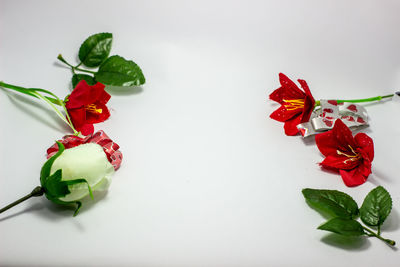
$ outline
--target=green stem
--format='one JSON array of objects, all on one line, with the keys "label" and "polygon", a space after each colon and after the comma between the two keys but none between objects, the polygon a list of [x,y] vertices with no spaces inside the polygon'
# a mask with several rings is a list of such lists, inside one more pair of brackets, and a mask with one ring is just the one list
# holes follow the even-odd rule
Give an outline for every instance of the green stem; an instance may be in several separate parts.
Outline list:
[{"label": "green stem", "polygon": [[[389,98],[394,96],[394,94],[388,94],[390,95],[379,96],[368,98],[361,99],[345,100],[336,100],[338,104],[339,103],[349,102],[352,103],[361,103],[366,102],[379,101],[385,98]],[[315,106],[320,106],[320,100],[316,101]]]},{"label": "green stem", "polygon": [[371,233],[367,235],[369,236],[373,236],[383,241],[387,244],[391,246],[395,246],[395,241],[388,239],[386,239],[382,237],[378,234],[377,234],[368,228],[363,226],[362,226],[364,229],[365,230],[369,233]]},{"label": "green stem", "polygon": [[92,71],[79,68],[79,67],[82,63],[82,62],[80,63],[76,66],[74,66],[69,63],[65,60],[61,54],[59,54],[57,58],[59,60],[71,68],[72,72],[75,73],[75,70],[88,73],[94,74],[97,72]]},{"label": "green stem", "polygon": [[[36,98],[38,97],[33,93],[39,89],[31,89],[13,85],[0,81],[0,86],[6,88],[28,95],[32,96]],[[46,97],[44,97],[53,103],[54,104],[59,105],[61,106],[62,104],[56,98]]]},{"label": "green stem", "polygon": [[83,69],[77,67],[73,67],[73,70],[77,70],[83,72],[94,74],[96,73],[96,72]]},{"label": "green stem", "polygon": [[0,214],[9,209],[32,197],[36,197],[41,196],[44,194],[44,190],[42,187],[38,186],[31,192],[31,193],[21,198],[16,201],[12,202],[12,203],[1,209],[0,210]]},{"label": "green stem", "polygon": [[[65,106],[65,103],[54,94],[50,91],[38,88],[26,88],[13,85],[2,82],[0,82],[0,86],[17,91],[24,94],[40,99],[47,103],[56,113],[73,131],[75,135],[79,135],[79,133],[74,127],[68,112]],[[59,111],[57,107],[54,106],[54,104],[61,106],[65,112],[67,118],[65,118],[63,114]],[[54,97],[55,98],[44,96],[38,92],[42,92],[45,93]]]},{"label": "green stem", "polygon": [[[62,113],[49,101],[42,95],[40,94],[41,93],[35,92],[38,98],[42,99],[44,101],[53,108],[53,109],[60,118],[62,120],[73,130],[74,134],[75,135],[79,134],[74,127],[72,123],[69,118],[69,114],[68,116],[68,120],[64,117]],[[62,104],[63,107],[66,113],[67,115],[68,113],[66,109],[64,104]]]}]

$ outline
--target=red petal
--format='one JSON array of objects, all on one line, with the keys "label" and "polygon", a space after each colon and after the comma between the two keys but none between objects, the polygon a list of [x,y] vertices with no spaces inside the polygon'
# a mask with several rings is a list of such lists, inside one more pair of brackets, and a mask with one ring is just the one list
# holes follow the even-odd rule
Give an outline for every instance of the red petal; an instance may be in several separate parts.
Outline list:
[{"label": "red petal", "polygon": [[83,108],[69,109],[68,108],[68,112],[71,119],[72,123],[77,130],[79,131],[82,126],[86,123],[86,112],[84,108],[82,107]]},{"label": "red petal", "polygon": [[104,104],[106,104],[110,98],[111,96],[103,89],[105,89],[105,85],[99,82],[92,86],[91,87],[91,96],[92,102],[90,103],[100,102]]},{"label": "red petal", "polygon": [[282,87],[281,87],[277,89],[272,92],[269,96],[270,99],[279,103],[281,104],[285,103],[283,101],[284,91],[286,90]]},{"label": "red petal", "polygon": [[282,105],[270,115],[271,118],[278,121],[283,122],[287,121],[293,118],[293,117],[301,114],[303,109],[299,108],[301,109],[288,110]]},{"label": "red petal", "polygon": [[332,130],[326,132],[318,134],[315,137],[316,144],[321,153],[325,156],[337,154],[338,146],[336,139],[334,138]]},{"label": "red petal", "polygon": [[87,135],[93,134],[94,130],[94,126],[91,124],[86,124],[84,125],[78,130],[81,131],[82,135],[88,136]]},{"label": "red petal", "polygon": [[85,80],[81,80],[76,86],[75,88],[69,96],[67,101],[66,104],[67,109],[76,108],[78,108],[87,105],[91,103],[91,92],[90,87]]},{"label": "red petal", "polygon": [[369,160],[372,161],[374,157],[374,149],[373,140],[367,135],[363,133],[359,133],[355,135],[355,142],[356,142],[358,147],[360,147],[363,152],[367,154]]},{"label": "red petal", "polygon": [[343,151],[347,151],[351,152],[349,145],[354,149],[357,147],[352,134],[351,130],[339,119],[337,119],[334,126],[332,130],[333,136],[336,140],[337,141],[339,150]]},{"label": "red petal", "polygon": [[285,90],[284,91],[284,98],[293,99],[303,99],[305,95],[304,92],[301,91],[296,84],[285,75],[282,73],[280,73],[279,76],[280,82],[282,86]]},{"label": "red petal", "polygon": [[95,104],[97,109],[101,109],[103,111],[100,113],[86,112],[86,123],[93,124],[102,122],[109,118],[110,114],[108,109],[105,104],[97,103]]},{"label": "red petal", "polygon": [[299,132],[297,125],[300,124],[301,117],[299,116],[298,116],[285,122],[284,126],[285,134],[289,136],[293,136],[298,134]]},{"label": "red petal", "polygon": [[347,186],[351,187],[360,185],[364,183],[367,179],[368,175],[363,175],[364,170],[363,169],[363,168],[355,168],[349,171],[343,170],[341,170],[339,171],[344,182]]},{"label": "red petal", "polygon": [[333,169],[340,169],[349,170],[354,168],[360,165],[360,160],[354,161],[350,161],[348,157],[339,155],[333,155],[333,154],[328,156],[320,163],[323,167],[327,167]]}]

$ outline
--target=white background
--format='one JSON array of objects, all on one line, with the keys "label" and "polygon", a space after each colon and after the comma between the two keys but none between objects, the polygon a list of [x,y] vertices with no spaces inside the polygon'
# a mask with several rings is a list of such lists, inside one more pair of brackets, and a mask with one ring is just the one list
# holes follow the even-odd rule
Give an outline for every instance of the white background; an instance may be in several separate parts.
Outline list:
[{"label": "white background", "polygon": [[[400,102],[390,101],[366,106],[370,116],[370,127],[364,130],[375,142],[375,157],[371,175],[366,183],[356,188],[347,188],[337,174],[321,170],[317,163],[323,159],[314,142],[284,135],[283,124],[270,119],[269,114],[279,106],[268,100],[268,95],[279,86],[278,73],[283,72],[294,80],[301,78],[307,80],[315,99],[360,98],[393,93],[400,88],[400,5],[397,1],[171,1],[30,1],[0,0],[0,80],[22,86],[46,88],[63,97],[70,92],[70,71],[55,61],[59,53],[74,64],[81,43],[88,35],[104,31],[114,33],[112,52],[133,60],[141,66],[147,80],[144,87],[126,92],[111,92],[111,119],[94,127],[103,130],[120,146],[124,156],[122,167],[116,173],[108,194],[94,204],[86,204],[76,218],[72,217],[73,210],[60,208],[43,197],[30,200],[0,215],[0,265],[78,266],[82,265],[181,266],[398,266],[399,252],[376,239],[357,239],[348,245],[333,235],[315,229],[325,220],[306,204],[300,191],[304,187],[334,189],[349,193],[361,205],[364,196],[377,185],[383,185],[393,196],[393,210],[383,229],[383,236],[400,242],[399,122]],[[68,129],[41,102],[0,89],[0,167],[0,207],[29,192],[38,185],[40,168],[45,161],[45,151],[57,139],[68,133]]]}]

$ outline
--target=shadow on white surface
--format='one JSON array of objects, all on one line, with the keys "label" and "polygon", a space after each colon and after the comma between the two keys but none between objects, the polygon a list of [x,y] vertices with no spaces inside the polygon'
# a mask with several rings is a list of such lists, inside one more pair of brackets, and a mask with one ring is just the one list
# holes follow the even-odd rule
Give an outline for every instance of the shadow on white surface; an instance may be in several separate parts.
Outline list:
[{"label": "shadow on white surface", "polygon": [[143,90],[142,86],[132,86],[128,87],[116,86],[106,86],[106,88],[105,88],[108,93],[112,95],[118,95],[122,96],[127,95],[132,95],[139,94],[143,92]]},{"label": "shadow on white surface", "polygon": [[371,242],[365,237],[352,237],[340,236],[342,235],[332,233],[325,236],[321,238],[321,241],[326,244],[337,248],[349,251],[362,251],[366,250],[371,246]]},{"label": "shadow on white surface", "polygon": [[[34,100],[36,99],[31,99],[27,96],[18,95],[8,91],[9,90],[4,90],[10,100],[10,102],[23,112],[35,120],[43,124],[48,127],[61,132],[70,132],[70,130],[65,123],[61,121],[59,117],[53,112],[48,112],[49,111],[44,103],[40,103],[41,101],[40,99]],[[34,106],[34,107],[47,112],[48,114],[54,121],[54,123],[47,120],[35,113],[30,109],[26,107],[26,104],[30,106]],[[57,125],[58,127],[53,126]]]},{"label": "shadow on white surface", "polygon": [[42,210],[44,207],[45,206],[40,203],[36,203],[21,211],[14,213],[12,213],[12,210],[11,210],[8,212],[13,214],[11,214],[2,218],[0,218],[0,223],[9,219],[11,219],[17,216],[24,214],[33,212],[37,212],[38,210]]},{"label": "shadow on white surface", "polygon": [[381,172],[379,169],[375,168],[373,168],[372,173],[368,179],[370,182],[376,186],[377,186],[381,185],[383,181],[387,183],[389,182],[393,182],[393,179],[392,179],[387,175],[386,174]]},{"label": "shadow on white surface", "polygon": [[[52,221],[64,218],[66,217],[69,218],[73,217],[74,212],[76,208],[76,204],[66,205],[62,205],[56,204],[44,198],[42,200],[43,206],[47,208],[38,213],[41,217],[43,217]],[[94,199],[93,200],[88,196],[81,200],[82,206],[77,216],[79,216],[88,211],[94,205],[98,205],[102,200],[106,198],[107,190],[102,192],[93,192]]]}]

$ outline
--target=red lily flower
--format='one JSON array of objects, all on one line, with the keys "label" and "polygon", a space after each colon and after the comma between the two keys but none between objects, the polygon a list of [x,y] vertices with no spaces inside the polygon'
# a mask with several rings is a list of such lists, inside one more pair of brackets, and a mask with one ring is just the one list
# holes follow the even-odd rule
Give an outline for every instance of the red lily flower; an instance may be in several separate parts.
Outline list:
[{"label": "red lily flower", "polygon": [[285,123],[284,128],[286,135],[294,136],[298,133],[297,125],[304,122],[308,122],[315,105],[315,101],[310,91],[306,81],[299,79],[298,81],[303,89],[304,92],[292,81],[284,74],[280,73],[279,76],[281,87],[277,89],[269,96],[271,100],[275,101],[281,104],[281,106],[269,116],[273,119]]},{"label": "red lily flower", "polygon": [[105,121],[110,115],[109,111],[106,105],[111,96],[104,90],[105,85],[98,83],[92,86],[88,85],[86,81],[82,80],[77,85],[70,95],[69,95],[66,103],[66,107],[74,127],[84,135],[88,135],[94,132],[93,124]]},{"label": "red lily flower", "polygon": [[371,172],[371,163],[374,157],[374,148],[372,139],[367,135],[363,133],[358,133],[353,137],[351,130],[339,119],[337,119],[332,130],[316,135],[315,140],[320,151],[326,158],[319,164],[323,167],[339,171],[345,184],[348,186],[356,186],[364,183]]}]

